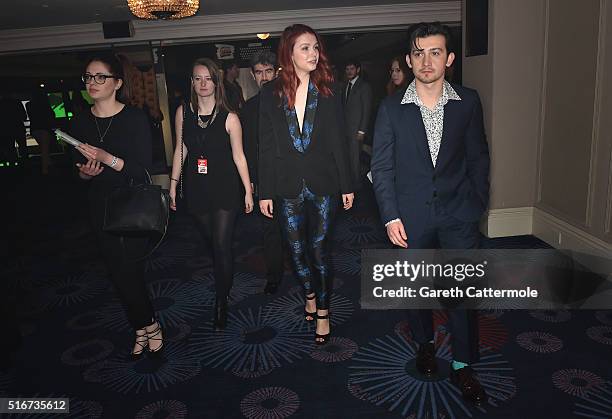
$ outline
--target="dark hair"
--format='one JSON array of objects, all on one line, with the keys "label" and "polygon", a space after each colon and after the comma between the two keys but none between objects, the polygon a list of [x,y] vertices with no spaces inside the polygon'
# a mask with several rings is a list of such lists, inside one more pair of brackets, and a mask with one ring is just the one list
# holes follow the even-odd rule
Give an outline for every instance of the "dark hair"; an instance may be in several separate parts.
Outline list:
[{"label": "dark hair", "polygon": [[350,59],[346,61],[345,64],[344,68],[345,68],[350,65],[354,65],[357,68],[361,68],[361,62],[355,59]]},{"label": "dark hair", "polygon": [[221,63],[222,68],[225,73],[228,69],[229,69],[235,66],[238,63],[234,60],[223,60]]},{"label": "dark hair", "polygon": [[418,49],[416,42],[417,38],[424,38],[435,35],[443,35],[445,38],[445,44],[447,53],[455,52],[454,51],[453,41],[449,27],[438,22],[422,22],[409,27],[409,41],[410,49],[408,53],[412,52],[413,49]]},{"label": "dark hair", "polygon": [[334,80],[322,38],[309,26],[301,24],[296,24],[286,27],[281,36],[277,54],[279,59],[279,63],[282,69],[275,87],[275,94],[281,99],[284,95],[287,99],[288,108],[292,108],[295,104],[296,91],[300,81],[296,73],[292,59],[292,54],[295,43],[298,37],[307,33],[314,35],[319,45],[319,60],[316,69],[311,72],[310,79],[322,96],[327,97],[332,95],[331,86]]},{"label": "dark hair", "polygon": [[116,91],[116,99],[125,104],[129,104],[131,96],[131,91],[128,78],[125,76],[128,74],[130,63],[126,56],[121,54],[104,53],[92,56],[87,61],[83,72],[85,72],[88,66],[93,62],[99,62],[107,66],[110,74],[113,75],[116,80],[122,80],[122,86]]},{"label": "dark hair", "polygon": [[[194,68],[199,65],[203,66],[207,68],[214,84],[215,84],[215,102],[219,109],[227,111],[234,111],[229,105],[226,98],[223,82],[219,68],[215,62],[208,58],[197,58],[191,66],[191,73],[190,78],[192,77]],[[193,111],[198,112],[198,98],[191,82],[190,89],[190,101]]]},{"label": "dark hair", "polygon": [[404,80],[401,85],[397,86],[392,82],[390,77],[386,87],[387,94],[390,95],[400,90],[405,89],[413,78],[413,74],[408,66],[406,61],[406,57],[402,55],[394,56],[390,61],[389,66],[390,70],[394,62],[398,62],[399,67],[404,76]]},{"label": "dark hair", "polygon": [[254,54],[253,55],[250,60],[250,66],[253,71],[256,64],[260,64],[265,65],[270,65],[276,69],[277,63],[277,59],[276,54],[267,50],[263,50],[265,51],[260,51]]}]

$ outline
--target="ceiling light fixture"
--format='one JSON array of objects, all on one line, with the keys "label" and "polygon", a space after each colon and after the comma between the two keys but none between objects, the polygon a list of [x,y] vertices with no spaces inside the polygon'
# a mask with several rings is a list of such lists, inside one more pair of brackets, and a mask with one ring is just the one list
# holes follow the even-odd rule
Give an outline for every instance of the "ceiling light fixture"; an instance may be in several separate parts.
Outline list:
[{"label": "ceiling light fixture", "polygon": [[198,11],[199,5],[199,0],[127,0],[127,3],[132,13],[137,17],[144,19],[178,19],[194,15]]},{"label": "ceiling light fixture", "polygon": [[259,38],[259,39],[264,40],[268,39],[270,37],[270,33],[259,33],[255,35]]}]

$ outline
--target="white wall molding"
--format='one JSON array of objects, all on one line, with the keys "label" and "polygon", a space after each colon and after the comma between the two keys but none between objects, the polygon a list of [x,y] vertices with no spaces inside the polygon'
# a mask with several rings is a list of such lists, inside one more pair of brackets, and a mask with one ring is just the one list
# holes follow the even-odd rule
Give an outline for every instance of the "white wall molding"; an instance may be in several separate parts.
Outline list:
[{"label": "white wall molding", "polygon": [[533,235],[544,241],[555,248],[566,249],[588,254],[596,255],[608,258],[612,255],[612,244],[606,242],[538,208],[534,208],[533,223]]},{"label": "white wall molding", "polygon": [[513,208],[495,209],[489,210],[488,215],[481,225],[481,230],[487,237],[491,238],[524,235],[532,235],[533,207],[519,207]]},{"label": "white wall molding", "polygon": [[134,20],[134,37],[109,40],[103,38],[102,23],[8,30],[0,31],[0,54],[46,49],[65,49],[75,46],[92,46],[165,40],[163,41],[184,42],[189,39],[216,40],[249,36],[262,32],[279,33],[288,25],[294,23],[305,23],[320,31],[351,30],[373,30],[379,28],[406,28],[409,24],[424,21],[461,22],[461,1],[449,1],[447,2],[398,4],[373,6],[342,7],[233,14],[202,16],[198,16],[178,21],[152,21]]},{"label": "white wall molding", "polygon": [[576,252],[598,256],[610,259],[612,254],[612,244],[600,239],[540,208],[534,207],[522,207],[518,208],[495,209],[490,210],[488,215],[481,224],[481,232],[490,238],[504,237],[531,234],[555,248],[562,249],[568,249]]}]

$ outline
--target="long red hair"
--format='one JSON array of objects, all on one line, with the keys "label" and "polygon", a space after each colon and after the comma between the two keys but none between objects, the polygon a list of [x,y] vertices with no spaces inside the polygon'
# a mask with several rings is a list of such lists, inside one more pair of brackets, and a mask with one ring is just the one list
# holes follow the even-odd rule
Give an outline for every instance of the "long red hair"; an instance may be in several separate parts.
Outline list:
[{"label": "long red hair", "polygon": [[322,38],[309,26],[301,24],[296,24],[286,27],[281,36],[277,54],[281,68],[280,74],[275,89],[275,93],[281,100],[284,95],[287,99],[289,108],[294,107],[297,88],[300,82],[295,70],[292,59],[292,54],[294,46],[298,37],[306,33],[310,33],[316,37],[319,47],[319,59],[316,69],[310,73],[310,79],[321,95],[325,97],[332,95],[332,91],[331,86],[334,81],[328,58],[326,54]]}]

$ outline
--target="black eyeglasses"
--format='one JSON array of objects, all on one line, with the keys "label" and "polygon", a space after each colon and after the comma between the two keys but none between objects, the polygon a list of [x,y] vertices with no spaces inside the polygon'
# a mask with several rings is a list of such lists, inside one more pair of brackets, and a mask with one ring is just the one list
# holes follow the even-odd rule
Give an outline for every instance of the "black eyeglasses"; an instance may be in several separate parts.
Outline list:
[{"label": "black eyeglasses", "polygon": [[82,75],[81,80],[86,84],[92,83],[92,79],[97,84],[103,84],[106,82],[107,78],[118,78],[112,75],[100,74],[96,74],[94,75],[86,73],[86,74]]}]

